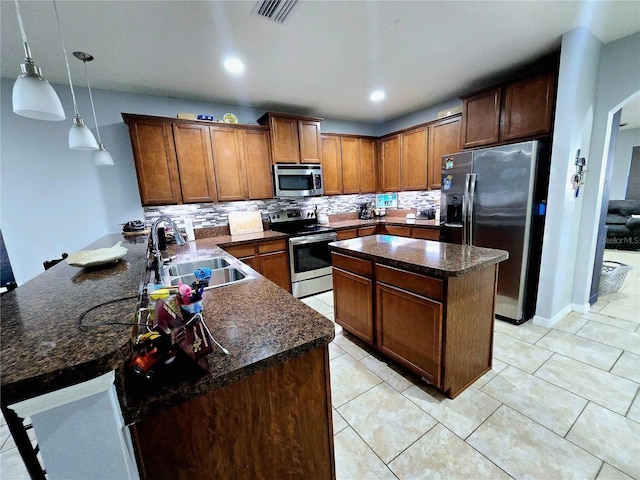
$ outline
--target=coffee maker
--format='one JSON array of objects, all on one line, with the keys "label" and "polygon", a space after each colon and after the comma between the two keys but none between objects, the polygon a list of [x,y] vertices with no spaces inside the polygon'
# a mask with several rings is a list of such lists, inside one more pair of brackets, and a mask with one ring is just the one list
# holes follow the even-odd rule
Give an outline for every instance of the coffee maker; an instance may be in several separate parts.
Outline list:
[{"label": "coffee maker", "polygon": [[365,203],[360,203],[358,207],[359,208],[358,217],[360,219],[368,220],[373,218],[372,213],[372,203],[370,202],[363,202]]}]

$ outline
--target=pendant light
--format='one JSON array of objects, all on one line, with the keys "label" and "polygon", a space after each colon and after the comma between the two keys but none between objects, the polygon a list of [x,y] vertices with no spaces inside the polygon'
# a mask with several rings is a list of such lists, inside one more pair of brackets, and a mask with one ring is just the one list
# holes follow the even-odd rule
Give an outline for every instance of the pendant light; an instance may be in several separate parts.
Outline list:
[{"label": "pendant light", "polygon": [[98,140],[98,150],[94,154],[94,161],[96,166],[109,166],[114,165],[113,159],[102,143],[99,130],[91,88],[87,71],[86,62],[92,61],[94,57],[86,52],[75,51],[73,53],[75,57],[82,61],[84,65],[85,75],[89,92],[90,100],[97,132]]},{"label": "pendant light", "polygon": [[16,12],[22,37],[25,54],[25,63],[21,65],[21,72],[13,86],[12,97],[13,111],[22,116],[36,119],[52,121],[60,121],[66,118],[61,102],[54,89],[42,75],[41,69],[33,61],[27,40],[17,0],[15,0]]},{"label": "pendant light", "polygon": [[68,59],[58,13],[56,2],[57,1],[53,0],[54,7],[66,65],[73,102],[74,110],[74,114],[73,122],[68,135],[69,148],[76,150],[98,150],[98,145],[93,134],[79,114],[74,90],[73,86]]}]

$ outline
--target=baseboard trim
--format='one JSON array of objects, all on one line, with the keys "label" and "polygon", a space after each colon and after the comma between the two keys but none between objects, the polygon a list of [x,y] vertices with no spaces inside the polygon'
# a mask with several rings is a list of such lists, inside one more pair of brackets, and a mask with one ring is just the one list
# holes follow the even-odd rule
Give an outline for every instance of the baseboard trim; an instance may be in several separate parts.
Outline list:
[{"label": "baseboard trim", "polygon": [[587,313],[591,311],[591,307],[590,303],[585,303],[587,304],[572,304],[571,307],[572,311],[575,311],[581,313]]},{"label": "baseboard trim", "polygon": [[563,318],[572,311],[573,305],[568,305],[558,313],[550,318],[535,315],[532,320],[532,323],[549,328],[552,328],[556,324]]}]

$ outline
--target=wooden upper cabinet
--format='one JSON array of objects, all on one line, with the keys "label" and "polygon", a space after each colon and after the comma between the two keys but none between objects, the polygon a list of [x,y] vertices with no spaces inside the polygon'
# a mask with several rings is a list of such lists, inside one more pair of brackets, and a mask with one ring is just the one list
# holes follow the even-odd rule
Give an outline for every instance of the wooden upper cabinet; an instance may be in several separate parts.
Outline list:
[{"label": "wooden upper cabinet", "polygon": [[341,140],[343,188],[342,192],[345,194],[353,194],[360,193],[360,172],[361,168],[360,161],[360,143],[358,138],[354,137],[342,137]]},{"label": "wooden upper cabinet", "polygon": [[490,90],[484,91],[474,95],[463,98],[463,112],[462,116],[463,146],[465,148],[477,147],[499,142],[500,124],[501,92],[501,88],[499,87]]},{"label": "wooden upper cabinet", "polygon": [[243,164],[243,154],[241,140],[238,133],[235,129],[215,126],[210,128],[213,157],[218,197],[219,201],[225,201],[244,200],[247,196],[247,188],[246,177]]},{"label": "wooden upper cabinet", "polygon": [[364,138],[359,138],[360,152],[360,193],[375,193],[377,190],[378,151],[378,142],[376,139]]},{"label": "wooden upper cabinet", "polygon": [[340,136],[333,136],[323,135],[321,140],[322,146],[322,168],[324,184],[324,195],[337,195],[343,193],[343,180],[341,156],[340,141]]},{"label": "wooden upper cabinet", "polygon": [[268,130],[249,128],[240,131],[242,139],[247,185],[247,195],[248,199],[271,199],[274,195],[273,177],[271,168],[270,141]]},{"label": "wooden upper cabinet", "polygon": [[177,204],[182,202],[178,169],[171,125],[167,122],[145,118],[127,114],[123,114],[123,118],[129,129],[141,200],[143,205],[156,205]]},{"label": "wooden upper cabinet", "polygon": [[501,135],[501,140],[506,141],[525,137],[545,134],[550,132],[555,100],[555,74],[548,73],[538,75],[534,77],[508,85],[504,89]]},{"label": "wooden upper cabinet", "polygon": [[213,202],[217,201],[216,189],[213,168],[213,163],[208,126],[185,124],[173,124],[173,133],[182,194],[182,199],[184,203]]},{"label": "wooden upper cabinet", "polygon": [[322,146],[320,131],[321,118],[305,117],[271,112],[267,112],[257,120],[260,125],[267,125],[270,127],[272,163],[320,163]]},{"label": "wooden upper cabinet", "polygon": [[428,162],[429,171],[428,174],[428,185],[430,189],[441,189],[441,180],[442,156],[460,151],[461,147],[461,119],[458,115],[457,117],[444,119],[429,125]]},{"label": "wooden upper cabinet", "polygon": [[401,186],[402,190],[427,190],[427,127],[425,126],[402,133],[401,146]]},{"label": "wooden upper cabinet", "polygon": [[390,137],[385,138],[381,140],[381,149],[380,188],[382,192],[396,191],[400,191],[400,168],[401,146],[400,135],[397,134]]}]

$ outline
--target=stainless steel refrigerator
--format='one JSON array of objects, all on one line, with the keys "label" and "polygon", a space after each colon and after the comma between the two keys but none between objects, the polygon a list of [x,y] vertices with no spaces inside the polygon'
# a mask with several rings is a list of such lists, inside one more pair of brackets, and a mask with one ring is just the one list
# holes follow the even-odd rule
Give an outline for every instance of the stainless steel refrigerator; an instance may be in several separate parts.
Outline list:
[{"label": "stainless steel refrigerator", "polygon": [[457,153],[442,157],[441,212],[441,241],[467,244],[509,251],[509,259],[499,264],[496,312],[497,317],[513,323],[520,324],[532,317],[535,309],[549,172],[549,151],[547,143],[536,141],[526,142]]}]

